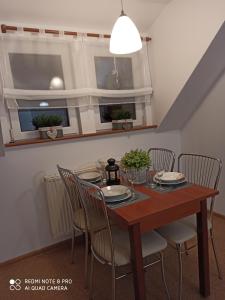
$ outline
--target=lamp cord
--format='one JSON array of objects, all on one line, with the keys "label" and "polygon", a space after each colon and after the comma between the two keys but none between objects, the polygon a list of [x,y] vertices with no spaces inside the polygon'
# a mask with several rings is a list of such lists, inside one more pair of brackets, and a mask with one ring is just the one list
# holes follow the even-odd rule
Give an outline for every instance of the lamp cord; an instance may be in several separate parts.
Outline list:
[{"label": "lamp cord", "polygon": [[125,15],[124,14],[123,1],[124,0],[121,0],[121,15]]}]

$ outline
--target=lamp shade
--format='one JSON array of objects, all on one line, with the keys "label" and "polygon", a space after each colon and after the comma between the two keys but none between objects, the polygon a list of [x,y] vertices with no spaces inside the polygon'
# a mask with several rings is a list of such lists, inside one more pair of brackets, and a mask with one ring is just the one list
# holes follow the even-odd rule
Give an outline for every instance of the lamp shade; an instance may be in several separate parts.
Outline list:
[{"label": "lamp shade", "polygon": [[114,54],[127,54],[135,52],[141,49],[142,48],[142,44],[140,35],[137,29],[137,28],[131,19],[127,16],[123,14],[116,21],[112,30],[110,42],[110,52]]}]

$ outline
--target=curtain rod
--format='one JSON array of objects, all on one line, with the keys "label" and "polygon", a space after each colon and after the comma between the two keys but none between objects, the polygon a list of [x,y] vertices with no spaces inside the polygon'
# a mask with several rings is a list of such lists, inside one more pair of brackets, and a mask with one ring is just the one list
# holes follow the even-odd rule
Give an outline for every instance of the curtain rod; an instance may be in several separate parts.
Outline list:
[{"label": "curtain rod", "polygon": [[[19,27],[15,26],[11,26],[3,24],[1,24],[1,29],[2,33],[6,33],[8,31],[17,31]],[[112,36],[108,34],[90,33],[84,33],[89,37],[98,37],[109,38]],[[37,28],[24,27],[22,28],[24,32],[39,33],[41,29]],[[79,32],[67,31],[63,31],[64,36],[65,35],[72,36],[78,36],[79,34]],[[58,30],[45,29],[44,32],[47,34],[60,34],[60,31]],[[148,42],[152,39],[149,37],[141,37],[142,40],[146,40]]]}]

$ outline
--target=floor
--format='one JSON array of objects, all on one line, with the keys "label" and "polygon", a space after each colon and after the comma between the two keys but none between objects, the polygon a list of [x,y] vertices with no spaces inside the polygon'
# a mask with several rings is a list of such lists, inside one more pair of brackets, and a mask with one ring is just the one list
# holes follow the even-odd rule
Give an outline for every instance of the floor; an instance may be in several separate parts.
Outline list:
[{"label": "floor", "polygon": [[[75,260],[75,264],[70,264],[70,245],[66,244],[53,249],[39,255],[27,258],[14,263],[3,266],[0,270],[0,300],[16,299],[21,300],[45,299],[64,300],[88,300],[88,292],[84,288],[83,261],[84,263],[83,244],[79,243],[76,248]],[[190,251],[189,256],[183,255],[184,269],[183,300],[192,300],[203,299],[198,292],[198,281],[197,254],[196,248]],[[94,280],[95,294],[94,299],[99,300],[109,300],[111,288],[110,285],[110,271],[108,267],[96,263]],[[167,282],[172,299],[178,299],[178,267],[176,253],[172,248],[168,247],[165,254],[165,259]],[[159,300],[166,299],[166,295],[163,287],[159,265],[155,265],[146,272],[147,299]],[[211,285],[211,295],[207,300],[225,300],[225,276],[223,280],[218,279],[211,247],[210,245]],[[218,254],[223,272],[225,274],[225,219],[215,217],[215,233],[218,249]],[[123,279],[117,281],[117,300],[134,300],[134,295],[132,277],[131,275]],[[21,290],[14,290],[15,282],[11,285],[13,290],[10,290],[9,283],[10,279],[20,279],[22,283],[20,284]],[[54,283],[44,283],[40,281],[45,279],[57,281]],[[32,282],[25,284],[25,280],[32,280],[37,279],[36,283]],[[57,287],[68,290],[46,290]],[[40,287],[45,290],[36,290]],[[31,290],[24,290],[26,288]]]}]

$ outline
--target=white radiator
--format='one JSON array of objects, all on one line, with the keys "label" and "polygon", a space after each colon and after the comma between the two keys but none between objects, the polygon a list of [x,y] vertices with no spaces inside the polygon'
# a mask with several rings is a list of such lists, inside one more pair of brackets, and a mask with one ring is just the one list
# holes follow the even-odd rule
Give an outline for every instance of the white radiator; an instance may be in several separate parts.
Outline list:
[{"label": "white radiator", "polygon": [[59,175],[54,175],[50,176],[44,176],[44,180],[46,188],[46,197],[48,205],[50,221],[51,229],[52,234],[54,238],[62,237],[71,233],[72,223],[72,213],[70,208],[68,196],[63,183]]},{"label": "white radiator", "polygon": [[[44,180],[46,188],[46,197],[48,205],[50,222],[51,227],[51,231],[54,238],[58,238],[67,235],[71,233],[72,223],[72,212],[69,203],[68,195],[64,186],[63,182],[58,174],[53,174],[55,175],[44,176]],[[96,171],[96,167],[94,164],[90,164],[83,167],[78,170],[74,171],[74,173],[80,173],[90,171]]]}]

